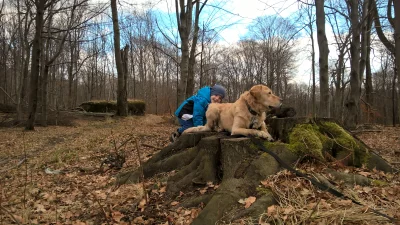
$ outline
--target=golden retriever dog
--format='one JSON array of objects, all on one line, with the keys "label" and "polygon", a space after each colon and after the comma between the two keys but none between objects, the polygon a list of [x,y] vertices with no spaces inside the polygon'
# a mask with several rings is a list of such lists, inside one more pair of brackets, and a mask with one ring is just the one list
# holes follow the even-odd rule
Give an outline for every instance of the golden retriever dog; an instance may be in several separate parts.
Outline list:
[{"label": "golden retriever dog", "polygon": [[224,130],[229,132],[233,135],[240,135],[249,136],[251,135],[273,141],[272,137],[267,131],[265,122],[266,116],[266,112],[271,108],[280,107],[282,99],[272,93],[271,89],[264,85],[255,85],[248,91],[244,92],[236,102],[232,103],[210,103],[206,112],[207,123],[203,126],[193,127],[183,131],[186,133],[219,130],[217,131]]}]

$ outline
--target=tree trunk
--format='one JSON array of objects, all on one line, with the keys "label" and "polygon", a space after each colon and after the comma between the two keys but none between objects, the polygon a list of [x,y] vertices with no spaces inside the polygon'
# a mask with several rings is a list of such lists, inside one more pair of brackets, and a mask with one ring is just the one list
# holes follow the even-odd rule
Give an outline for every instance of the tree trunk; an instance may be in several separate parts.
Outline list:
[{"label": "tree trunk", "polygon": [[[70,41],[69,43],[70,45],[70,63],[68,69],[68,106],[70,109],[73,108],[73,84],[74,76],[73,72],[74,62],[74,48],[75,42]],[[72,35],[70,35],[70,39],[72,39]]]},{"label": "tree trunk", "polygon": [[23,65],[23,72],[21,78],[20,87],[18,93],[19,91],[19,96],[17,104],[17,120],[20,121],[23,119],[24,113],[24,107],[23,109],[25,98],[27,85],[29,69],[31,48],[28,43],[26,43],[25,50],[25,57]]},{"label": "tree trunk", "polygon": [[343,91],[344,87],[340,86],[342,85],[342,78],[344,65],[345,47],[342,47],[339,51],[338,60],[336,70],[336,74],[335,93],[335,118],[339,119],[339,121],[342,121],[342,109]]},{"label": "tree trunk", "polygon": [[[46,52],[42,53],[42,57],[43,59],[42,63],[41,90],[41,118],[40,118],[42,126],[47,126],[47,114],[48,108],[47,103],[48,81],[48,76],[50,64],[48,64],[49,57],[51,45],[51,41],[49,33],[47,35],[46,41],[43,46],[45,48],[42,50]],[[50,31],[53,16],[52,9],[51,7],[50,10],[50,14],[48,18],[48,21],[47,30]]]},{"label": "tree trunk", "polygon": [[312,117],[316,117],[316,92],[315,67],[315,43],[313,35],[313,33],[314,35],[312,23],[313,24],[312,20],[311,9],[309,9],[308,14],[309,12],[309,17],[310,21],[309,25],[311,42],[311,58],[312,80]]},{"label": "tree trunk", "polygon": [[352,38],[350,50],[351,52],[351,61],[350,84],[350,95],[349,95],[345,105],[348,113],[347,117],[345,119],[345,125],[347,128],[354,129],[359,121],[359,115],[360,111],[359,104],[360,94],[361,96],[360,89],[361,85],[359,71],[360,49],[360,38],[359,23],[358,0],[352,0],[347,3],[350,8],[351,16],[350,14],[351,22],[351,26]]},{"label": "tree trunk", "polygon": [[[361,41],[361,50],[360,73],[360,80],[363,81],[364,68],[366,73],[365,86],[365,93],[367,105],[368,108],[367,113],[369,114],[370,110],[372,110],[372,76],[370,60],[371,42],[371,36],[372,18],[371,11],[372,7],[371,0],[365,0],[363,7],[363,21]],[[370,118],[370,115],[367,116]]]},{"label": "tree trunk", "polygon": [[372,78],[372,74],[370,58],[370,54],[371,50],[370,45],[371,41],[370,40],[370,36],[369,34],[368,47],[367,45],[366,68],[366,81],[365,85],[366,99],[367,102],[372,108],[374,104],[373,99],[373,94],[372,96],[373,91]]},{"label": "tree trunk", "polygon": [[115,113],[119,116],[127,116],[128,114],[127,100],[126,79],[125,71],[124,71],[122,59],[121,55],[120,42],[120,33],[118,17],[117,5],[116,0],[111,0],[111,5],[113,25],[114,40],[115,62],[117,70],[118,78],[118,88],[117,93],[118,91],[117,100],[117,113]]},{"label": "tree trunk", "polygon": [[27,130],[34,130],[34,125],[36,117],[37,106],[38,94],[38,86],[40,67],[41,50],[42,44],[42,37],[41,37],[43,26],[43,20],[46,0],[35,0],[36,5],[35,34],[33,41],[32,51],[31,74],[29,106],[29,114],[27,122],[25,128]]},{"label": "tree trunk", "polygon": [[317,33],[317,37],[319,49],[320,56],[319,61],[320,71],[320,117],[330,117],[330,109],[329,86],[328,62],[329,49],[325,31],[325,19],[324,4],[324,0],[315,0],[316,10],[316,15]]},{"label": "tree trunk", "polygon": [[360,63],[359,73],[361,82],[363,79],[363,75],[365,70],[367,57],[367,52],[369,43],[368,42],[369,38],[367,37],[370,35],[369,18],[369,14],[370,10],[369,3],[370,0],[364,0],[362,8],[362,12],[361,35],[361,43],[360,48],[361,52]]},{"label": "tree trunk", "polygon": [[[372,9],[371,13],[373,14],[374,26],[376,30],[378,36],[384,46],[389,50],[392,55],[395,55],[395,48],[392,43],[388,40],[383,31],[382,26],[380,22],[380,19],[377,7],[377,1],[372,0],[371,2],[372,6],[371,5]],[[395,3],[397,2],[395,1],[394,1]]]},{"label": "tree trunk", "polygon": [[[399,76],[400,72],[400,2],[395,0],[394,0],[395,18],[395,58],[396,70],[397,78],[400,80]],[[400,115],[395,115],[398,116],[400,119]]]},{"label": "tree trunk", "polygon": [[195,74],[194,70],[196,61],[196,50],[198,38],[199,28],[200,5],[200,1],[196,1],[195,16],[194,26],[193,37],[191,43],[190,55],[189,59],[188,74],[187,87],[186,92],[186,96],[190,96],[193,95],[194,91],[194,78]]},{"label": "tree trunk", "polygon": [[[193,3],[191,0],[187,0],[186,6],[184,0],[179,0],[179,6],[178,4],[178,0],[175,0],[176,14],[177,21],[179,34],[181,41],[181,49],[182,55],[181,53],[180,70],[180,80],[178,88],[178,104],[184,101],[187,96],[187,90],[189,71],[189,59],[190,55],[189,50],[189,36],[192,26],[192,17]],[[180,13],[179,11],[180,8]]]}]

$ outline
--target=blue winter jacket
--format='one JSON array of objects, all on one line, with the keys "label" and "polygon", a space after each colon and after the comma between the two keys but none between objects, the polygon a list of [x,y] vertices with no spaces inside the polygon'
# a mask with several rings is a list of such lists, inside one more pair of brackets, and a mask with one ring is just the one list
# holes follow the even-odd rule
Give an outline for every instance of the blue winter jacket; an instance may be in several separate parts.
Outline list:
[{"label": "blue winter jacket", "polygon": [[201,126],[205,124],[206,122],[206,116],[205,114],[208,107],[208,104],[211,103],[210,90],[212,89],[208,86],[201,88],[197,93],[184,101],[178,108],[175,112],[175,116],[179,117],[179,114],[181,110],[189,101],[193,101],[193,122],[194,126]]}]

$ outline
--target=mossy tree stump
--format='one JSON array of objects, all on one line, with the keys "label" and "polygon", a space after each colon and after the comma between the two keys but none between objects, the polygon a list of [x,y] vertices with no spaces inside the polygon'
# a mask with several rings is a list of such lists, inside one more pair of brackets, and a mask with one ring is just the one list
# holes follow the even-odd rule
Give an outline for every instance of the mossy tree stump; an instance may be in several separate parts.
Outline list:
[{"label": "mossy tree stump", "polygon": [[[192,224],[198,225],[207,224],[214,224],[221,220],[228,221],[243,216],[252,216],[256,217],[263,212],[269,206],[276,203],[273,194],[270,190],[259,190],[258,185],[269,176],[278,172],[281,168],[277,161],[270,155],[257,149],[247,137],[235,138],[222,133],[195,133],[183,135],[174,143],[166,147],[155,155],[142,165],[144,177],[149,178],[161,172],[177,171],[173,176],[169,177],[167,184],[167,195],[171,198],[176,197],[181,191],[186,192],[210,182],[218,183],[219,187],[214,193],[187,200],[183,205],[187,207],[196,206],[202,202],[206,205]],[[363,143],[354,137],[334,121],[330,119],[286,118],[284,119],[269,119],[270,132],[274,138],[280,140],[276,142],[264,142],[265,146],[274,152],[286,163],[292,164],[299,159],[307,156],[323,161],[339,161],[344,165],[360,167],[365,166],[371,169],[375,168],[386,172],[392,172],[392,167],[384,160],[373,152]],[[119,175],[116,184],[134,183],[139,182],[141,168],[134,171],[127,172]],[[257,196],[257,201],[247,209],[234,214],[228,213],[240,206],[238,200],[249,196]]]}]

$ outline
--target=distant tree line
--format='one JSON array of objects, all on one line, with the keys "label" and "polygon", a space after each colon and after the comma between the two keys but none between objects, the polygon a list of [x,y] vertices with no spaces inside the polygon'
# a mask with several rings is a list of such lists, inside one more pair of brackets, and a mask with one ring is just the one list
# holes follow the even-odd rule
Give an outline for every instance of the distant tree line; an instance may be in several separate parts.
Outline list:
[{"label": "distant tree line", "polygon": [[[31,130],[36,122],[45,126],[49,112],[75,108],[83,102],[91,100],[109,100],[140,99],[145,101],[147,113],[163,114],[172,113],[180,102],[204,85],[223,84],[227,89],[227,101],[235,101],[243,91],[258,83],[266,84],[284,99],[284,104],[294,106],[299,116],[320,116],[336,118],[352,128],[361,123],[395,124],[399,122],[400,80],[397,73],[400,63],[400,2],[393,0],[331,0],[299,1],[299,11],[292,18],[283,18],[278,15],[259,17],[248,26],[248,33],[236,43],[228,45],[221,42],[219,30],[214,27],[208,13],[203,13],[211,8],[206,1],[176,0],[172,18],[177,28],[167,27],[160,16],[150,7],[135,7],[113,0],[108,5],[85,0],[3,0],[0,7],[0,103],[16,106],[16,119],[27,122],[26,128]],[[308,83],[294,82],[295,74],[305,66],[310,73],[304,75]],[[309,38],[309,48],[298,49],[299,42]],[[310,58],[311,65],[298,65],[298,58]],[[126,115],[126,106],[121,106],[119,115]],[[333,32],[333,37],[326,35],[327,28]]]}]

